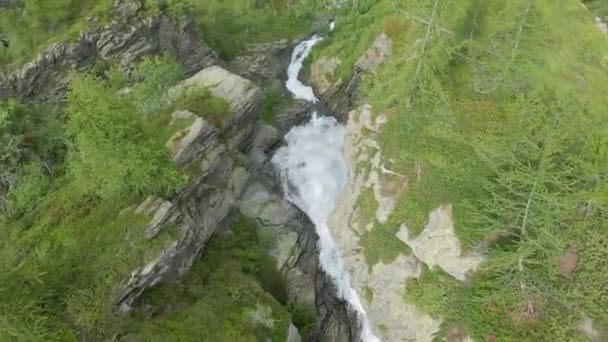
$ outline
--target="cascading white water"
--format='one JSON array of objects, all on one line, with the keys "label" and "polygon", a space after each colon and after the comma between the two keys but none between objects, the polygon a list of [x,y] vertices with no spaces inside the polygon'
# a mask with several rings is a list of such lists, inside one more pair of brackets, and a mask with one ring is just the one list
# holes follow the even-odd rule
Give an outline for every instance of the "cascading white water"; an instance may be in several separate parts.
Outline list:
[{"label": "cascading white water", "polygon": [[[335,206],[335,202],[348,180],[348,169],[341,152],[345,132],[345,128],[332,117],[320,117],[314,112],[312,119],[305,125],[294,127],[285,137],[287,145],[278,150],[272,160],[279,170],[286,198],[304,211],[315,225],[319,240],[320,259],[321,267],[330,277],[337,289],[339,297],[345,300],[356,310],[361,326],[361,341],[366,342],[379,342],[380,340],[372,331],[365,311],[356,290],[351,286],[350,278],[339,250],[332,237],[328,225],[328,219]],[[288,71],[289,78],[286,85],[295,97],[313,102],[317,101],[312,88],[301,83],[298,78],[302,63],[313,47],[321,39],[316,35],[295,47]]]},{"label": "cascading white water", "polygon": [[300,99],[315,103],[318,101],[311,86],[304,85],[299,79],[298,77],[303,65],[303,62],[310,53],[313,47],[323,39],[316,35],[314,35],[307,40],[302,42],[295,47],[292,53],[290,65],[287,70],[288,78],[286,82],[286,88],[293,94],[295,99]]}]

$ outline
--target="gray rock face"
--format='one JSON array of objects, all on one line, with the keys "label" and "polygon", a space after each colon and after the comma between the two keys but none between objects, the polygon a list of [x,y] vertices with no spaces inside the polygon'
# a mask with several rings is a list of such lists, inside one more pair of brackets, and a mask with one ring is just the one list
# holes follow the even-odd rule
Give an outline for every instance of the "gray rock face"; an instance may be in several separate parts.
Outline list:
[{"label": "gray rock face", "polygon": [[222,134],[230,140],[229,144],[240,150],[245,149],[250,142],[259,119],[263,104],[263,95],[260,89],[248,80],[232,73],[218,66],[213,66],[200,71],[190,78],[184,81],[181,86],[186,88],[195,87],[201,87],[208,88],[212,95],[223,99],[228,102],[232,114],[231,118],[223,123],[222,128]]},{"label": "gray rock face", "polygon": [[236,72],[243,76],[251,79],[261,84],[266,84],[276,79],[284,78],[286,68],[290,60],[290,54],[292,46],[286,39],[276,41],[250,45],[242,55],[236,57],[232,63]]},{"label": "gray rock face", "polygon": [[292,105],[285,109],[277,113],[273,119],[272,125],[277,128],[281,134],[281,135],[285,135],[291,128],[297,125],[301,124],[305,121],[312,109],[312,107],[310,103],[306,101],[297,101]]},{"label": "gray rock face", "polygon": [[30,99],[46,96],[62,96],[66,89],[70,69],[89,70],[97,60],[107,61],[112,60],[120,61],[121,68],[128,69],[143,56],[169,53],[185,66],[187,73],[192,73],[216,62],[217,58],[215,53],[200,39],[194,22],[190,20],[177,25],[164,15],[154,18],[138,18],[143,6],[143,0],[126,0],[118,2],[112,17],[115,18],[111,24],[83,31],[76,42],[54,43],[35,59],[14,71],[0,75],[0,99],[15,97]]},{"label": "gray rock face", "polygon": [[261,106],[261,91],[249,81],[218,67],[210,67],[201,71],[184,82],[183,86],[205,86],[216,96],[223,98],[228,102],[233,113],[232,118],[221,127],[215,127],[202,118],[196,118],[190,127],[175,134],[167,144],[174,160],[178,165],[193,171],[196,177],[192,184],[182,190],[170,201],[152,197],[147,199],[135,211],[150,214],[151,220],[145,237],[152,240],[164,229],[177,227],[178,237],[161,251],[153,261],[134,270],[119,296],[115,304],[119,311],[128,311],[144,290],[164,280],[180,277],[188,271],[213,233],[223,225],[229,214],[235,210],[238,200],[246,186],[250,174],[239,164],[246,160],[239,151],[242,142],[250,139],[255,129]]},{"label": "gray rock face", "polygon": [[317,323],[316,328],[309,340],[314,341],[330,341],[345,342],[356,341],[359,335],[358,320],[354,311],[349,308],[347,303],[342,300],[337,299],[337,291],[330,280],[328,275],[319,269],[318,251],[317,246],[318,238],[313,225],[303,212],[280,196],[276,190],[279,186],[272,177],[262,177],[258,176],[252,178],[250,183],[239,202],[239,210],[245,216],[255,220],[262,227],[273,230],[275,239],[274,248],[269,252],[277,259],[277,266],[286,278],[289,301],[301,303],[316,307],[317,313]]},{"label": "gray rock face", "polygon": [[[196,178],[173,198],[167,199],[151,196],[134,210],[151,218],[144,237],[153,241],[165,230],[171,229],[173,239],[164,244],[154,259],[136,268],[118,291],[114,306],[116,312],[129,312],[145,290],[163,281],[178,278],[184,275],[200,255],[210,237],[218,230],[226,226],[232,214],[238,212],[258,223],[261,228],[272,230],[276,241],[269,253],[277,259],[277,268],[285,276],[289,301],[309,305],[317,309],[319,316],[313,340],[324,338],[334,341],[352,341],[357,336],[356,319],[343,301],[337,299],[336,292],[328,278],[319,268],[317,244],[318,239],[313,225],[303,212],[283,198],[280,192],[280,185],[268,163],[269,156],[263,152],[280,140],[278,129],[258,123],[261,106],[261,91],[249,81],[218,67],[211,67],[201,71],[183,83],[183,87],[206,86],[213,94],[226,100],[233,112],[233,117],[218,128],[202,118],[196,118],[189,128],[175,134],[168,143],[175,163],[188,170],[193,170]],[[298,331],[294,327],[289,330],[290,341],[301,341]],[[190,113],[175,112],[174,117],[191,117]]]},{"label": "gray rock face", "polygon": [[174,198],[169,201],[150,197],[138,207],[137,211],[149,213],[151,219],[145,238],[154,239],[163,229],[177,229],[177,238],[165,247],[153,261],[134,270],[130,278],[122,288],[115,304],[119,311],[124,312],[129,311],[133,304],[144,291],[162,281],[183,276],[190,268],[213,233],[222,226],[224,221],[233,210],[236,202],[249,175],[238,168],[233,154],[237,153],[218,139],[219,130],[198,118],[188,130],[187,139],[181,140],[180,148],[174,158],[179,165],[196,165],[197,179],[189,186],[185,188]]},{"label": "gray rock face", "polygon": [[346,121],[348,114],[354,107],[359,85],[362,77],[366,73],[373,73],[378,66],[388,57],[392,54],[392,41],[386,34],[382,32],[376,38],[364,55],[359,58],[355,64],[353,75],[350,80],[344,80],[340,79],[332,83],[325,76],[325,74],[332,74],[341,61],[336,58],[321,58],[314,63],[311,69],[311,81],[316,93],[320,97],[321,101],[329,107],[341,121]]},{"label": "gray rock face", "polygon": [[260,124],[257,133],[254,137],[247,154],[248,159],[257,167],[261,168],[269,161],[271,156],[270,153],[277,144],[282,140],[278,130],[273,126],[264,124]]},{"label": "gray rock face", "polygon": [[288,330],[288,335],[286,341],[287,342],[301,342],[302,340],[301,336],[296,326],[291,323],[290,324]]},{"label": "gray rock face", "polygon": [[317,278],[318,260],[316,249],[317,238],[312,224],[303,213],[272,190],[271,186],[260,180],[252,182],[246,189],[239,204],[239,210],[245,216],[253,219],[266,229],[272,229],[275,237],[275,246],[270,252],[277,260],[277,267],[282,271],[286,278],[288,286],[288,294],[291,301],[302,302],[314,306],[315,302],[315,279]]}]

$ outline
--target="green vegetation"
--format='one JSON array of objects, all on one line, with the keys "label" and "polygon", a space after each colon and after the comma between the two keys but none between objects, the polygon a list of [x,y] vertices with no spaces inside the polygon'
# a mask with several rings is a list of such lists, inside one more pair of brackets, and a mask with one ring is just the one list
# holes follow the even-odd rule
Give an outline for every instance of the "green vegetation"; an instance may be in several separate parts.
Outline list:
[{"label": "green vegetation", "polygon": [[[183,69],[168,57],[145,58],[125,75],[112,61],[95,61],[91,73],[73,72],[67,97],[54,102],[24,103],[14,98],[0,103],[0,246],[0,341],[48,341],[107,340],[129,333],[145,340],[226,340],[253,341],[269,338],[273,341],[285,341],[289,323],[293,321],[305,336],[312,330],[315,319],[314,307],[288,302],[285,281],[267,251],[273,238],[270,230],[257,230],[251,222],[238,219],[227,233],[215,236],[207,247],[204,258],[184,280],[162,286],[146,294],[143,301],[156,309],[154,313],[139,308],[132,318],[119,317],[115,311],[116,291],[134,268],[151,261],[174,238],[172,230],[166,230],[152,240],[145,240],[144,233],[150,218],[133,210],[146,196],[154,194],[170,198],[188,179],[188,172],[179,169],[171,162],[166,144],[176,132],[188,127],[197,116],[203,117],[213,124],[220,125],[232,115],[227,102],[214,97],[207,88],[174,88],[185,76]],[[145,1],[141,16],[169,15],[175,22],[191,15],[199,25],[205,40],[227,60],[243,52],[249,44],[294,37],[307,29],[312,15],[287,6],[287,1],[151,1]],[[0,9],[0,37],[6,46],[0,47],[0,70],[9,71],[32,59],[51,43],[75,39],[87,28],[103,25],[113,20],[112,1],[65,1],[15,0]],[[268,94],[264,118],[271,121],[274,112],[288,103],[275,91]],[[190,110],[195,117],[176,119],[170,115],[177,110]]]},{"label": "green vegetation", "polygon": [[288,303],[288,310],[290,313],[293,324],[297,327],[300,334],[304,342],[313,330],[316,320],[316,311],[315,307],[307,304],[299,303]]},{"label": "green vegetation", "polygon": [[[363,232],[360,237],[360,241],[364,254],[366,262],[370,269],[377,263],[381,261],[386,264],[390,263],[396,259],[399,254],[409,252],[409,247],[401,241],[395,238],[395,235],[399,229],[399,223],[393,222],[388,222],[384,224],[380,224],[376,219],[376,212],[378,208],[378,202],[377,202],[372,188],[367,187],[363,190],[357,201],[356,211],[358,218],[357,220]],[[372,222],[374,227],[370,230],[366,230],[366,226]]]},{"label": "green vegetation", "polygon": [[[466,0],[401,2],[384,0],[375,2],[362,13],[344,10],[346,17],[340,17],[335,34],[316,54],[314,58],[338,56],[344,63],[335,77],[347,77],[352,71],[353,62],[383,29],[392,37],[394,53],[375,74],[365,77],[360,97],[371,103],[375,112],[384,112],[388,118],[380,139],[385,158],[392,161],[392,170],[411,176],[407,191],[387,224],[392,227],[404,221],[414,234],[422,230],[430,211],[445,203],[453,204],[457,234],[466,249],[481,249],[487,252],[488,260],[466,284],[459,284],[442,273],[427,271],[419,281],[410,284],[408,299],[450,324],[462,327],[478,341],[491,334],[501,341],[578,340],[582,338],[578,326],[584,315],[593,318],[595,327],[601,331],[608,325],[606,311],[598,308],[608,306],[601,280],[605,275],[589,268],[606,269],[608,262],[597,257],[606,251],[608,232],[606,225],[608,190],[606,186],[607,126],[605,122],[607,65],[604,58],[607,44],[606,38],[594,25],[589,13],[576,1],[490,1]],[[576,269],[564,272],[557,266],[568,250],[576,250]],[[376,253],[370,258],[374,263],[391,254],[390,249],[372,248]],[[385,239],[397,241],[391,229]],[[344,36],[357,37],[352,43]],[[371,233],[383,228],[376,226]]]},{"label": "green vegetation", "polygon": [[[276,269],[276,261],[266,253],[272,241],[266,231],[258,229],[254,223],[241,218],[230,225],[230,230],[216,235],[210,240],[202,258],[182,280],[166,283],[152,289],[143,296],[141,307],[132,320],[124,323],[125,332],[137,336],[144,341],[220,341],[224,340],[239,341],[256,341],[265,337],[270,337],[272,341],[284,341],[286,336],[291,317],[285,306],[285,285],[282,276]],[[299,309],[293,311],[295,324],[310,324],[306,313]]]},{"label": "green vegetation", "polygon": [[0,30],[3,39],[8,41],[9,47],[0,47],[0,64],[4,67],[12,63],[20,64],[32,58],[50,43],[66,39],[76,38],[84,28],[88,26],[87,18],[94,16],[101,21],[106,19],[112,6],[112,0],[17,0],[8,2],[12,4],[0,9]]},{"label": "green vegetation", "polygon": [[[167,193],[180,184],[180,175],[171,164],[163,147],[166,141],[159,141],[150,132],[145,132],[146,117],[137,112],[134,100],[129,97],[115,97],[113,89],[107,86],[100,80],[88,75],[74,77],[68,99],[67,113],[69,118],[68,130],[78,148],[72,150],[69,156],[70,172],[75,181],[86,191],[94,191],[102,197],[113,197],[134,191],[140,193]],[[140,97],[140,92],[133,92]]]},{"label": "green vegetation", "polygon": [[[283,38],[292,39],[309,29],[313,12],[305,11],[305,5],[288,6],[288,0],[215,0],[207,1],[185,0],[145,0],[140,16],[155,16],[166,12],[173,20],[180,21],[185,16],[193,17],[199,26],[205,40],[226,60],[230,60],[246,49],[248,44],[267,42]],[[82,31],[88,28],[100,26],[110,21],[114,1],[108,0],[12,0],[8,6],[0,8],[0,37],[9,46],[0,46],[0,70],[10,70],[32,59],[51,43],[76,39]]]},{"label": "green vegetation", "polygon": [[362,294],[364,299],[369,303],[373,301],[374,295],[373,291],[370,287],[366,286],[363,289]]},{"label": "green vegetation", "polygon": [[374,225],[372,229],[363,233],[360,241],[364,254],[366,262],[368,265],[370,270],[376,264],[381,261],[386,264],[393,262],[400,254],[408,253],[410,249],[405,243],[395,237],[395,235],[399,230],[399,225],[389,222],[382,224],[374,220]]},{"label": "green vegetation", "polygon": [[282,90],[277,88],[271,88],[268,90],[266,90],[265,94],[264,107],[261,116],[262,121],[267,124],[272,124],[275,114],[286,108],[295,101],[292,98],[283,94]]},{"label": "green vegetation", "polygon": [[[0,151],[2,167],[2,199],[0,255],[1,284],[0,293],[0,340],[54,341],[76,340],[76,330],[91,336],[108,337],[119,324],[111,305],[116,287],[136,267],[147,262],[171,240],[170,232],[165,232],[151,241],[144,241],[144,231],[150,218],[134,213],[132,208],[141,202],[144,196],[152,193],[169,195],[187,179],[170,161],[165,144],[181,124],[169,125],[170,113],[163,108],[174,104],[159,101],[159,96],[180,79],[182,72],[168,58],[153,58],[142,62],[130,78],[124,78],[133,90],[117,96],[116,84],[88,74],[74,74],[64,116],[42,111],[43,106],[25,106],[13,100],[0,104],[2,141],[6,143]],[[151,106],[136,106],[141,102],[158,106],[159,112],[151,113]]]},{"label": "green vegetation", "polygon": [[191,88],[179,90],[172,100],[168,107],[163,110],[167,113],[172,113],[177,110],[187,110],[199,116],[204,118],[214,125],[219,126],[226,120],[230,118],[232,114],[230,110],[229,105],[225,100],[218,98],[212,96],[207,88],[194,87],[196,88]]},{"label": "green vegetation", "polygon": [[583,0],[582,2],[597,16],[601,18],[605,18],[608,17],[608,4],[606,1],[600,0]]},{"label": "green vegetation", "polygon": [[311,19],[311,12],[300,12],[288,7],[288,0],[218,0],[204,1],[182,0],[198,20],[204,36],[214,49],[219,52],[222,58],[228,60],[232,59],[245,49],[248,44],[265,42],[285,38],[294,38],[303,32],[307,32]]}]

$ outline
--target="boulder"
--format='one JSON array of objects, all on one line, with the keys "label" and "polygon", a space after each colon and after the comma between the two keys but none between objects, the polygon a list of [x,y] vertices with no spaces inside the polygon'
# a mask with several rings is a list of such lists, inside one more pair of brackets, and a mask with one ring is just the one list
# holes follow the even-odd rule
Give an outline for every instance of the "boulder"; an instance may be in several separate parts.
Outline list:
[{"label": "boulder", "polygon": [[224,136],[229,138],[229,145],[241,150],[246,149],[251,140],[256,126],[259,119],[263,104],[263,95],[260,89],[250,81],[226,70],[218,66],[211,66],[200,71],[182,83],[180,87],[186,88],[200,87],[207,88],[213,96],[223,99],[229,104],[231,113],[231,118],[223,123],[221,129]]},{"label": "boulder", "polygon": [[281,140],[279,131],[273,126],[264,124],[260,124],[254,137],[247,154],[248,159],[257,167],[262,167],[269,161],[271,156],[268,152],[272,152],[272,148],[278,144]]}]

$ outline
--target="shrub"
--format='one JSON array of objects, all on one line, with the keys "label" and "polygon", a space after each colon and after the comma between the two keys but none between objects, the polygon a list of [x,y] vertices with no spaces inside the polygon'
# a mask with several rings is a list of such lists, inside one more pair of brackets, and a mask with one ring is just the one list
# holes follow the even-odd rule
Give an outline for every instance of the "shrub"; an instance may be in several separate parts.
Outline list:
[{"label": "shrub", "polygon": [[164,142],[158,142],[152,137],[144,134],[145,130],[144,117],[139,115],[131,98],[117,96],[101,80],[89,75],[74,75],[68,96],[68,129],[75,142],[70,151],[70,172],[84,190],[91,190],[105,197],[116,196],[133,191],[140,193],[168,193],[182,182],[183,178],[175,167],[171,165],[164,148]]}]

